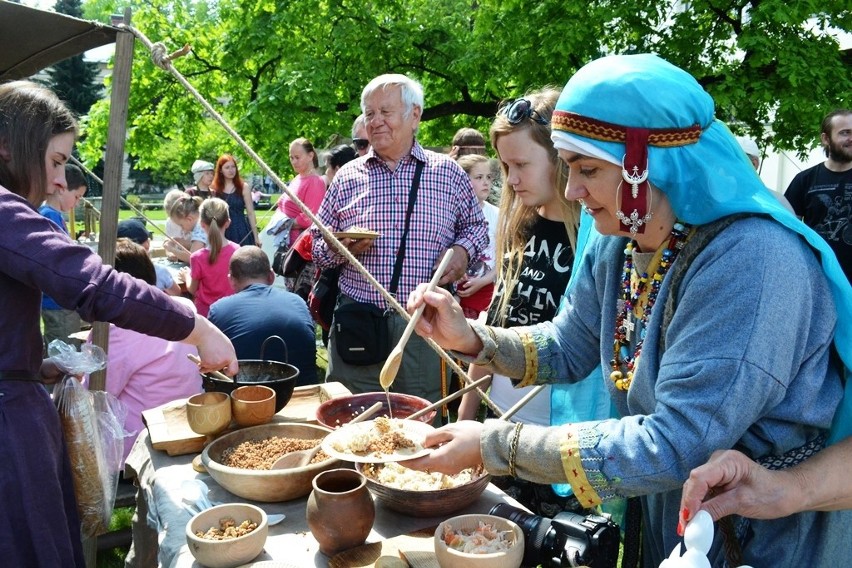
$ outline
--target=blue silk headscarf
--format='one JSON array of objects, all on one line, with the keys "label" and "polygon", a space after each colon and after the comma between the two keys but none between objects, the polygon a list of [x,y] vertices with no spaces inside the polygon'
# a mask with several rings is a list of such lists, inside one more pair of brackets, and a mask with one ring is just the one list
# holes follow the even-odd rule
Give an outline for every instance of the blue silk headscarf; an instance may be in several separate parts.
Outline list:
[{"label": "blue silk headscarf", "polygon": [[[705,224],[733,214],[750,213],[766,215],[802,236],[818,253],[836,305],[837,319],[834,342],[849,377],[852,366],[852,287],[842,271],[834,253],[823,239],[783,206],[760,179],[728,128],[714,117],[714,102],[695,79],[685,71],[652,54],[606,56],[584,66],[567,82],[555,109],[626,127],[657,129],[687,128],[697,123],[703,130],[697,143],[674,147],[648,146],[648,169],[650,182],[665,193],[677,218],[692,225]],[[555,147],[597,157],[619,165],[625,152],[624,143],[602,141],[559,130],[555,124],[552,136]],[[846,380],[844,399],[835,416],[829,442],[833,443],[852,433],[852,381]],[[586,245],[598,236],[586,217],[581,227]],[[578,242],[577,260],[585,251]]]}]

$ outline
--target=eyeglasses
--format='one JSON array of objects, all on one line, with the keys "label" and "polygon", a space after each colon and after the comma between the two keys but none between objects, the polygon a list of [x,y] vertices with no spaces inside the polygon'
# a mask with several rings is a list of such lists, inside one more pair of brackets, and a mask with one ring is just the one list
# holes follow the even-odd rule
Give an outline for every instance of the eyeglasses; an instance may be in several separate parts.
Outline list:
[{"label": "eyeglasses", "polygon": [[353,143],[357,150],[364,150],[368,148],[370,143],[367,139],[359,138],[354,138]]},{"label": "eyeglasses", "polygon": [[498,111],[498,115],[504,116],[511,125],[517,125],[527,119],[531,119],[537,123],[545,126],[549,125],[549,121],[540,115],[541,114],[532,107],[532,103],[527,98],[520,98],[502,105]]}]

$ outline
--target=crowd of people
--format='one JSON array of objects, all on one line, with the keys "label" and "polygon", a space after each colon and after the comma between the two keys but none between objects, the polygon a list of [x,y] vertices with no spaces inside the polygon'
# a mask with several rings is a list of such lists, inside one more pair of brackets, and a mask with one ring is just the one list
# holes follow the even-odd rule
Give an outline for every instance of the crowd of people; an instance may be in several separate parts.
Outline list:
[{"label": "crowd of people", "polygon": [[[190,353],[201,356],[201,370],[237,371],[239,359],[257,359],[264,340],[279,335],[267,357],[286,359],[300,369],[299,384],[338,380],[354,393],[380,391],[379,371],[408,324],[372,283],[373,279],[411,311],[425,305],[425,314],[407,345],[392,390],[436,401],[446,395],[445,367],[428,338],[464,364],[471,379],[492,375],[489,383],[463,397],[454,423],[436,417],[437,430],[426,438],[434,452],[405,464],[416,469],[453,473],[482,463],[500,486],[537,514],[582,513],[635,498],[642,511],[624,522],[641,522],[643,564],[657,567],[678,543],[685,524],[703,507],[716,519],[731,516],[733,531],[718,531],[707,559],[716,568],[731,562],[730,551],[754,567],[778,557],[793,565],[836,566],[851,551],[852,487],[842,469],[852,450],[852,397],[845,379],[852,360],[852,290],[848,281],[852,244],[852,111],[835,111],[821,125],[827,161],[798,175],[786,193],[787,205],[760,182],[755,144],[736,138],[714,115],[714,102],[692,76],[655,55],[606,56],[581,68],[561,90],[541,88],[499,105],[486,138],[474,128],[459,129],[446,154],[425,149],[417,137],[424,107],[423,86],[404,74],[379,75],[364,87],[350,145],[331,147],[321,173],[319,153],[308,138],[295,138],[289,148],[294,177],[275,207],[274,237],[301,257],[300,271],[281,289],[261,243],[252,192],[231,154],[192,163],[193,187],[165,195],[167,257],[188,266],[175,275],[149,258],[151,236],[141,219],[122,220],[113,267],[69,239],[62,215],[86,192],[79,170],[67,165],[77,133],[76,119],[49,90],[24,81],[0,85],[0,215],[11,231],[0,249],[0,289],[9,300],[0,377],[0,460],[0,515],[17,529],[0,529],[0,553],[15,565],[84,565],[68,455],[47,388],[64,374],[45,353],[45,339],[66,339],[84,321],[111,321],[106,388],[128,406],[127,432],[141,431],[141,410],[202,390]],[[326,377],[317,376],[315,326],[308,305],[310,287],[322,270],[337,274]],[[449,250],[453,256],[432,292],[425,286]],[[331,239],[312,223],[312,216],[341,237]]]}]

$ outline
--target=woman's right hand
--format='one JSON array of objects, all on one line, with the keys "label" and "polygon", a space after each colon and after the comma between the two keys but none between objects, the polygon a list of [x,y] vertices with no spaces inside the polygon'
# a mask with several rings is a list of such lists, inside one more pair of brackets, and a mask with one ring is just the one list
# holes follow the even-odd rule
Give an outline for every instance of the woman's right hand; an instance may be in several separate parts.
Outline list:
[{"label": "woman's right hand", "polygon": [[196,322],[192,332],[183,342],[196,346],[201,360],[200,369],[201,373],[220,370],[230,376],[236,375],[239,370],[236,354],[233,345],[227,336],[204,317],[196,314]]},{"label": "woman's right hand", "polygon": [[460,306],[448,291],[442,288],[436,288],[426,294],[428,284],[424,283],[419,285],[410,295],[407,304],[408,313],[413,313],[419,306],[425,302],[426,306],[422,316],[414,329],[420,336],[432,339],[442,347],[467,354],[475,354],[482,350],[483,346],[479,338],[473,331]]}]

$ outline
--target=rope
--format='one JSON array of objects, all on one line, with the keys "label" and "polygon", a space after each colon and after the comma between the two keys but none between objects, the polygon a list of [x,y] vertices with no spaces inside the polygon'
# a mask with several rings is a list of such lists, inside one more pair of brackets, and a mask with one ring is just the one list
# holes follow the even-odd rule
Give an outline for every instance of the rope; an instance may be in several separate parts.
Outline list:
[{"label": "rope", "polygon": [[[122,23],[119,27],[131,33],[139,39],[150,51],[155,65],[172,74],[175,78],[223,128],[255,162],[299,208],[320,232],[326,241],[332,245],[385,299],[389,305],[407,321],[411,318],[405,309],[363,266],[354,255],[336,239],[332,233],[314,214],[289,188],[266,163],[188,81],[172,64],[172,59],[177,58],[190,51],[188,44],[181,49],[168,55],[165,45],[161,42],[152,43],[140,30]],[[424,338],[427,342],[452,369],[469,384],[473,381],[457,363],[433,340]],[[477,388],[478,395],[499,415],[503,414],[481,389]]]},{"label": "rope", "polygon": [[[145,215],[144,211],[138,209],[126,199],[122,196],[120,196],[120,201],[149,222],[152,226],[169,240],[188,253],[192,251],[190,251],[184,247],[178,242],[173,240],[168,234],[155,223]],[[84,172],[100,184],[103,189],[104,183],[99,177],[73,156],[69,158],[74,164],[84,170]],[[92,207],[97,211],[93,204],[84,198],[83,201]],[[98,217],[100,217],[100,213],[98,210]]]}]

